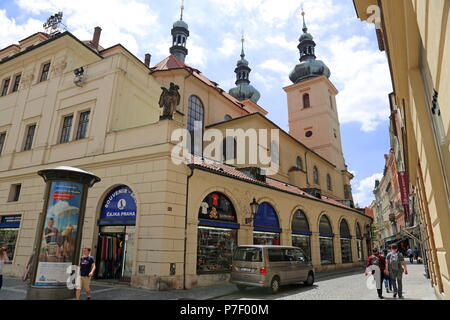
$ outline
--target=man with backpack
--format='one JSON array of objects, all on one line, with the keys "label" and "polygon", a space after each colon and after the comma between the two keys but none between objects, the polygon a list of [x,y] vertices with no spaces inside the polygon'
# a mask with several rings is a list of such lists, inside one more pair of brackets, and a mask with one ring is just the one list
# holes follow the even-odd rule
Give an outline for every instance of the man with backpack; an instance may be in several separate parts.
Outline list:
[{"label": "man with backpack", "polygon": [[[380,254],[378,249],[374,248],[372,251],[373,254],[369,257],[367,265],[367,270],[372,270],[372,274],[373,274],[377,285],[377,289],[378,297],[381,299],[385,299],[382,295],[383,275],[383,271],[385,270],[385,266],[386,262],[384,257]],[[368,273],[366,270],[365,274],[367,277]]]},{"label": "man with backpack", "polygon": [[386,260],[385,269],[385,273],[389,274],[394,291],[393,297],[396,298],[398,293],[399,298],[401,299],[403,298],[402,291],[402,279],[403,271],[406,275],[408,274],[407,267],[406,263],[402,254],[398,252],[398,248],[395,244],[391,246],[391,252],[387,255]]}]

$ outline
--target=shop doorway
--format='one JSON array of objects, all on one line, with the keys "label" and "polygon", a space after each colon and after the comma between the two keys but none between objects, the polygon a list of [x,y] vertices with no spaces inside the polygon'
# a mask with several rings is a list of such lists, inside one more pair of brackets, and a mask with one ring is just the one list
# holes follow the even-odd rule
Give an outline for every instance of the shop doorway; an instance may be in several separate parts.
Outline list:
[{"label": "shop doorway", "polygon": [[135,232],[135,226],[103,226],[100,228],[99,239],[97,249],[97,260],[96,279],[107,280],[122,281],[127,282],[131,281]]},{"label": "shop doorway", "polygon": [[98,221],[99,229],[97,248],[96,266],[95,279],[102,280],[130,282],[133,274],[133,268],[134,258],[133,253],[135,244],[136,222],[137,209],[135,196],[133,192],[129,187],[123,185],[115,188],[110,191],[105,198],[101,207],[100,218]]}]

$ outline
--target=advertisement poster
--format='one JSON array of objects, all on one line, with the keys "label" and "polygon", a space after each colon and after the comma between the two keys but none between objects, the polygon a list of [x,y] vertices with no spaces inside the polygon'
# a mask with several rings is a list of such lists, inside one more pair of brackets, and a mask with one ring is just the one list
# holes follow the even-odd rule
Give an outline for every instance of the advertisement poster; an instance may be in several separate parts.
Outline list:
[{"label": "advertisement poster", "polygon": [[52,183],[49,198],[43,233],[38,267],[35,284],[37,286],[66,286],[67,276],[66,271],[67,267],[71,265],[74,256],[80,211],[81,199],[83,188],[82,184],[71,182],[56,181]]}]

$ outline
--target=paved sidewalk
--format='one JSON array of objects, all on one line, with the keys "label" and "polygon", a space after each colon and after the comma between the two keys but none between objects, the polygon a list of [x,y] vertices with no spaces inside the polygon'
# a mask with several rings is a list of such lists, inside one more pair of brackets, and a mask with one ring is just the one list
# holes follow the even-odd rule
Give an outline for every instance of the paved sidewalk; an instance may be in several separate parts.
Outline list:
[{"label": "paved sidewalk", "polygon": [[[93,281],[91,287],[91,295],[93,300],[183,300],[187,299],[194,300],[202,300],[215,299],[237,293],[238,291],[235,285],[231,284],[227,284],[215,286],[196,288],[188,290],[152,291],[153,290],[135,288],[125,285],[114,285],[102,283],[103,282]],[[4,278],[4,282],[3,287],[0,291],[0,300],[24,300],[26,296],[27,286],[22,280],[15,278]],[[316,274],[316,280],[333,278],[351,274],[359,274],[363,272],[363,268],[353,268],[324,273],[320,273]],[[83,292],[81,299],[86,299]]]}]

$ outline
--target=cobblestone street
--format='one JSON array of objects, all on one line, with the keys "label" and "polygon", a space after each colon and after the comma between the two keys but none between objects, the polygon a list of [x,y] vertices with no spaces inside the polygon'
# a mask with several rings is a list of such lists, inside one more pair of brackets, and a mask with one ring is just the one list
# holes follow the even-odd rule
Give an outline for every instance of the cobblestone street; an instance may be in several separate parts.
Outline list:
[{"label": "cobblestone street", "polygon": [[[242,293],[240,292],[235,294],[222,297],[219,299],[233,300],[238,299],[242,300],[249,299],[253,300],[258,299],[301,300],[378,300],[377,294],[376,290],[368,290],[366,283],[367,278],[362,272],[347,275],[325,278],[319,280],[311,287],[306,287],[302,285],[292,286],[288,286],[281,289],[279,293],[275,295],[271,295],[260,289],[249,289]],[[436,297],[428,279],[424,276],[424,265],[408,265],[409,274],[403,277],[403,282],[404,300],[436,300]],[[383,287],[383,295],[387,301],[393,299],[392,293],[387,293]]]}]

